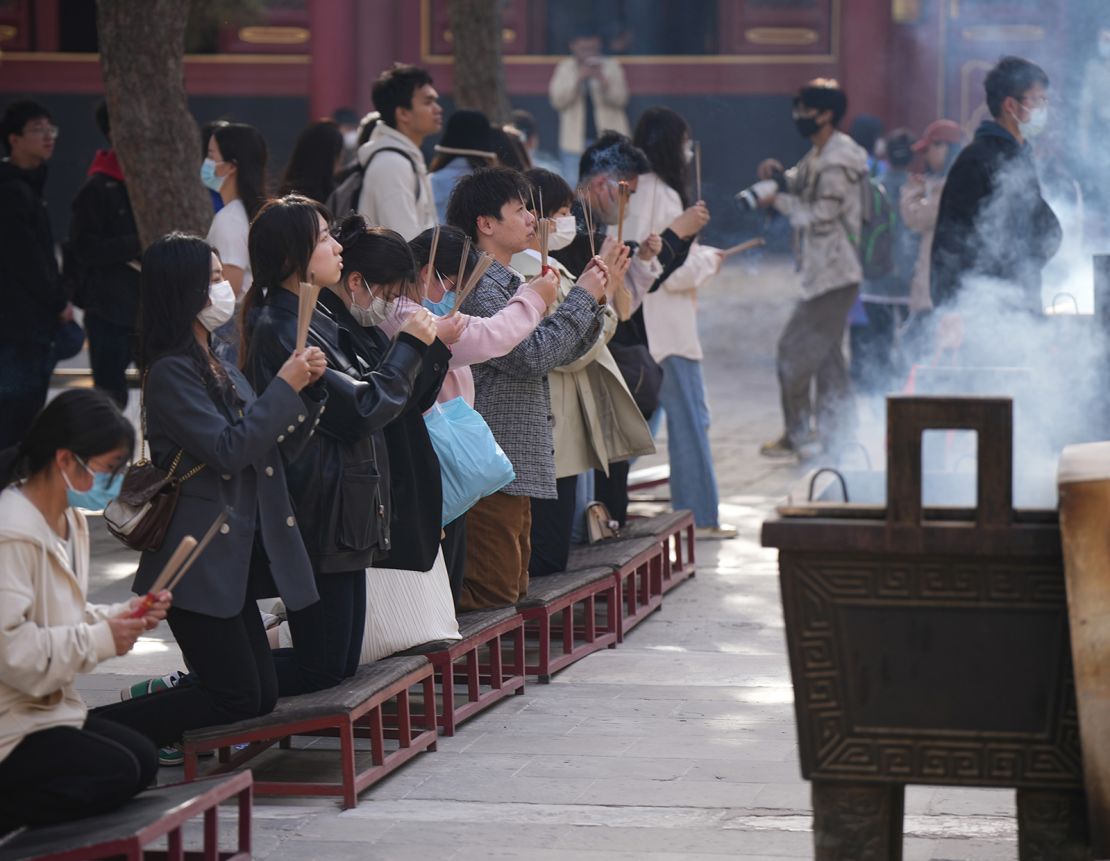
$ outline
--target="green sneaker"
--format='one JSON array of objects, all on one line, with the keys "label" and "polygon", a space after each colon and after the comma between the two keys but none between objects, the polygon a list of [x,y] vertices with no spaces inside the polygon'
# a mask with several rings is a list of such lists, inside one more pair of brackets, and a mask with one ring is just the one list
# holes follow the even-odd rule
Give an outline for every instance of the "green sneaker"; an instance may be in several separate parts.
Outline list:
[{"label": "green sneaker", "polygon": [[183,766],[185,759],[182,744],[176,743],[159,749],[158,754],[160,767],[178,767]]},{"label": "green sneaker", "polygon": [[175,687],[186,673],[177,671],[164,676],[151,678],[134,684],[121,690],[120,695],[121,700],[125,701]]}]

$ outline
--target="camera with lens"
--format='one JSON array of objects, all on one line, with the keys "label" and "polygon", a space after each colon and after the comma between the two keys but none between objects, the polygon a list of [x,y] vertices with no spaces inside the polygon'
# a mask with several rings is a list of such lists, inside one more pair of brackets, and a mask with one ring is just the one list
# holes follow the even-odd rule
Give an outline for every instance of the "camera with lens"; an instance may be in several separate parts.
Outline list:
[{"label": "camera with lens", "polygon": [[776,170],[769,179],[759,181],[737,193],[734,199],[742,211],[752,211],[759,207],[760,201],[778,193],[786,191],[787,187],[785,173],[780,170]]}]

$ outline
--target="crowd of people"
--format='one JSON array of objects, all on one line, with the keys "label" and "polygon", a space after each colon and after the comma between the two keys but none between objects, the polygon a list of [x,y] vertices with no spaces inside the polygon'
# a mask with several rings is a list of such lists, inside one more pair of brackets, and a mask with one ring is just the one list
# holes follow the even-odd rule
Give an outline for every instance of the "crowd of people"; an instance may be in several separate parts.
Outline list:
[{"label": "crowd of people", "polygon": [[[301,133],[279,184],[271,188],[266,139],[251,125],[221,121],[202,128],[199,182],[211,192],[213,216],[205,237],[173,232],[142,248],[127,192],[127,172],[111,148],[98,152],[77,198],[60,268],[42,193],[57,131],[48,108],[27,100],[7,106],[0,123],[7,158],[0,165],[0,201],[10,238],[0,258],[6,309],[0,346],[9,361],[0,372],[0,582],[5,593],[0,616],[0,832],[106,810],[150,783],[156,765],[179,763],[184,732],[268,713],[279,697],[329,688],[399,646],[392,627],[412,646],[430,639],[426,618],[445,603],[456,638],[455,611],[512,606],[528,594],[530,580],[564,571],[572,544],[586,541],[586,508],[600,499],[621,525],[627,517],[629,462],[656,450],[649,421],[666,413],[675,507],[693,509],[700,538],[730,538],[737,532],[719,520],[696,316],[696,291],[722,267],[722,254],[697,240],[711,215],[692,190],[692,131],[680,115],[663,107],[644,112],[633,136],[590,121],[576,136],[571,182],[551,160],[536,159],[536,122],[518,111],[511,126],[498,127],[477,111],[459,110],[445,124],[433,80],[423,69],[396,64],[374,83],[372,115],[313,123]],[[83,510],[110,509],[126,479],[145,461],[171,475],[177,489],[165,533],[142,549],[131,602],[108,607],[88,604],[90,538]],[[73,687],[76,675],[131,649],[140,634],[165,619],[185,659],[180,671],[127,687],[118,703],[88,711]],[[67,390],[45,403],[63,329],[73,321],[73,304],[81,308],[96,388]],[[458,509],[452,469],[477,449],[508,471]],[[174,591],[148,595],[185,536],[201,536],[222,516],[212,542]],[[593,71],[579,77],[582,98],[615,99],[618,91],[586,47],[575,62]],[[140,376],[141,451],[122,409],[128,403],[127,367],[134,361]],[[435,428],[446,415],[464,415],[479,431],[461,452]],[[297,344],[305,285],[320,289],[302,349]],[[420,145],[442,131],[428,166]],[[110,144],[111,124],[103,104],[96,115]]]}]

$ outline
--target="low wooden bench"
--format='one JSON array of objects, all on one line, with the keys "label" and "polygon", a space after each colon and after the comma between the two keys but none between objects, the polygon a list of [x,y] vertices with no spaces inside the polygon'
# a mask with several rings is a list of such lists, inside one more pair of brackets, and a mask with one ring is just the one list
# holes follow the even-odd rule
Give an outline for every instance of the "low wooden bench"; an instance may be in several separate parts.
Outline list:
[{"label": "low wooden bench", "polygon": [[620,532],[620,540],[656,536],[663,546],[662,590],[664,594],[696,574],[695,544],[696,540],[695,524],[692,513],[688,510],[680,510],[647,517],[630,519]]},{"label": "low wooden bench", "polygon": [[626,633],[660,607],[662,602],[662,544],[657,537],[607,540],[590,545],[578,545],[571,549],[566,571],[577,571],[605,567],[613,571],[622,609],[617,619],[618,642],[622,642]]},{"label": "low wooden bench", "polygon": [[[254,787],[260,795],[293,796],[315,795],[342,796],[344,809],[356,806],[358,794],[424,750],[435,751],[437,739],[433,666],[422,657],[391,657],[360,667],[356,674],[333,688],[281,699],[272,713],[237,723],[189,731],[184,736],[185,776],[188,781],[198,776],[198,753],[217,750],[220,760],[206,773],[215,774],[233,770],[279,742],[287,749],[293,736],[339,736],[342,778],[340,783],[258,780]],[[357,772],[355,737],[371,739],[371,766]],[[397,740],[399,748],[386,751],[386,735]],[[422,694],[415,703],[409,692],[416,686]],[[232,752],[231,747],[244,744],[248,747]]]},{"label": "low wooden bench", "polygon": [[[131,861],[160,858],[194,861],[247,861],[251,856],[252,777],[249,771],[225,777],[156,787],[140,794],[116,811],[59,825],[27,830],[13,836],[0,845],[0,861],[35,859],[54,861],[89,861],[93,859],[122,858]],[[237,797],[238,839],[235,850],[221,850],[219,846],[218,817],[219,803]],[[182,829],[186,822],[203,815],[203,851],[184,850]],[[167,850],[150,850],[146,848],[165,838]]]},{"label": "low wooden bench", "polygon": [[[513,693],[522,693],[525,682],[525,668],[524,621],[516,609],[510,608],[462,612],[458,617],[461,640],[427,643],[405,651],[401,655],[421,655],[431,661],[440,690],[441,698],[438,719],[439,725],[445,735],[452,737],[458,724]],[[466,685],[461,697],[456,690],[456,680],[460,680]],[[488,652],[484,662],[481,655],[483,648]]]},{"label": "low wooden bench", "polygon": [[[532,630],[538,639],[538,652],[534,664],[530,656],[526,661],[525,674],[538,676],[540,682],[548,682],[552,674],[593,652],[616,645],[620,612],[618,583],[610,566],[530,578],[528,595],[516,605],[524,621],[526,639],[529,643]],[[598,600],[604,603],[604,620],[598,624]],[[576,611],[581,613],[581,622],[575,620]]]}]

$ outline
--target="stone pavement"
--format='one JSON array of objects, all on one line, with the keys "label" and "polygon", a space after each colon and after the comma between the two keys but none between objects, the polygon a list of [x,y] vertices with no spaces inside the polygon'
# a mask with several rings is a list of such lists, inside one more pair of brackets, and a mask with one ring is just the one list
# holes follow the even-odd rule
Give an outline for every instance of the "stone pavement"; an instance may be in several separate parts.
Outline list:
[{"label": "stone pavement", "polygon": [[[778,432],[779,412],[773,365],[774,341],[796,293],[790,267],[770,261],[757,270],[734,264],[701,298],[706,374],[714,420],[712,435],[722,499],[722,519],[741,528],[737,541],[698,544],[698,576],[668,595],[661,611],[635,629],[621,647],[590,656],[556,676],[550,685],[529,684],[525,692],[463,725],[454,738],[440,738],[438,752],[424,755],[362,796],[359,808],[341,813],[335,800],[257,800],[255,817],[255,857],[281,861],[316,859],[608,859],[813,858],[808,786],[800,777],[774,552],[759,547],[759,524],[802,474],[796,466],[765,462],[755,453],[759,443]],[[1012,791],[912,788],[906,793],[906,861],[1016,858]],[[163,626],[130,657],[108,662],[81,684],[93,704],[114,700],[120,686],[136,678],[179,668],[179,655]],[[94,601],[125,595],[135,558],[104,536],[94,544]],[[162,780],[174,780],[181,771],[164,768]],[[640,465],[665,462],[659,454]]]}]

